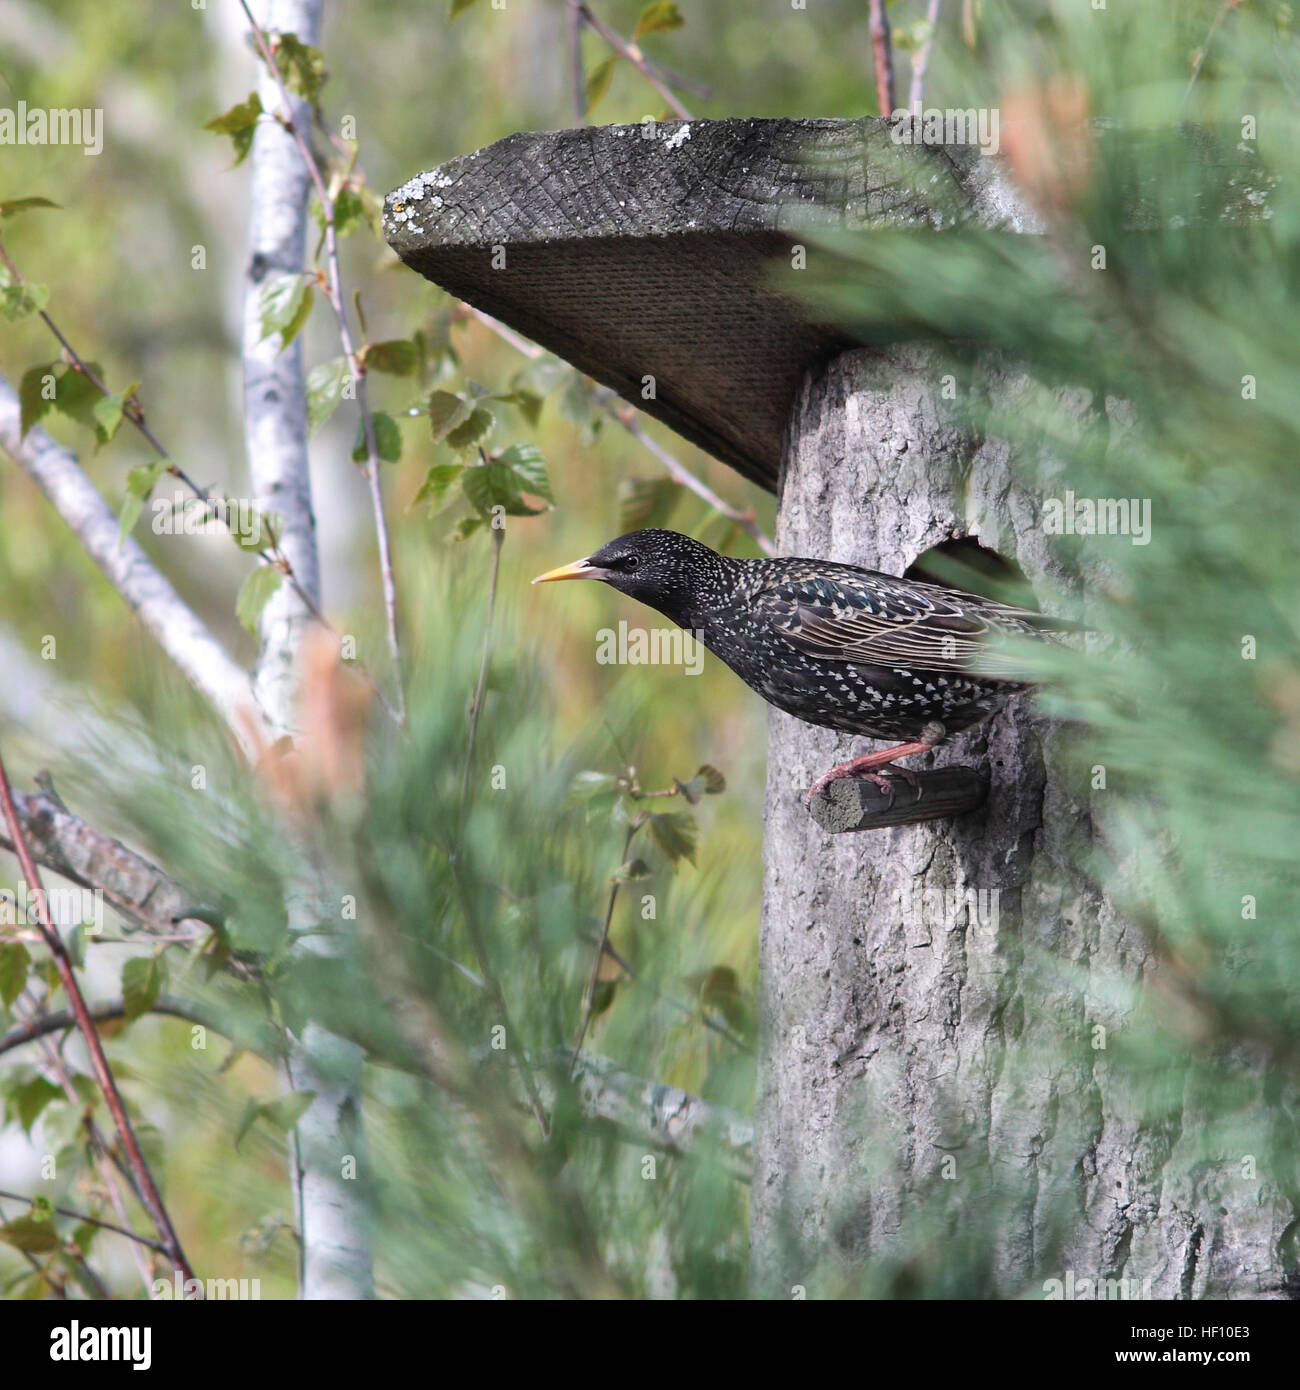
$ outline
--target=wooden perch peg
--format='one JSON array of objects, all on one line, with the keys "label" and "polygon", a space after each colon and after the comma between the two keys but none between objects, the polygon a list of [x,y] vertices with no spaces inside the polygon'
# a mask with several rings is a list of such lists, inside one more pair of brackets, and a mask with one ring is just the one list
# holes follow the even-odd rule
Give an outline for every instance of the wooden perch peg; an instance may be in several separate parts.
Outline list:
[{"label": "wooden perch peg", "polygon": [[887,772],[894,791],[892,802],[889,793],[865,778],[846,777],[828,784],[823,795],[815,797],[808,811],[813,820],[826,831],[835,834],[886,828],[963,815],[981,806],[987,797],[989,781],[974,769],[957,766],[914,772],[916,785]]}]

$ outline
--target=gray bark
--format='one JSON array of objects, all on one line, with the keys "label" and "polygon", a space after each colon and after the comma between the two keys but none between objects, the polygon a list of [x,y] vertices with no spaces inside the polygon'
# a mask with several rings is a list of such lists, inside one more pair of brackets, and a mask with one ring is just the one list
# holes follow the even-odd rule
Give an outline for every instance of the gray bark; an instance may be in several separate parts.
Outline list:
[{"label": "gray bark", "polygon": [[[1144,1120],[1139,1085],[1096,1041],[1095,1026],[1122,1029],[1125,991],[1160,973],[1146,941],[1070,865],[1071,836],[1104,835],[1103,807],[1068,779],[1062,752],[1066,736],[1021,695],[990,721],[909,766],[988,766],[992,784],[986,806],[961,818],[832,837],[805,813],[801,791],[817,773],[850,753],[850,739],[771,712],[761,955],[762,1030],[752,1221],[755,1293],[788,1298],[793,1290],[906,1294],[922,1271],[932,1291],[948,1266],[966,1271],[954,1293],[1044,1297],[1046,1279],[1131,1279],[1147,1297],[1257,1296],[1280,1287],[1279,1244],[1297,1212],[1267,1180],[1238,1180],[1239,1154],[1198,1165],[1202,1110],[1187,1095],[1180,1122]],[[783,471],[777,547],[784,554],[824,556],[901,574],[925,549],[965,533],[1017,563],[1040,591],[1072,583],[1048,553],[1037,497],[1019,484],[1006,443],[968,440],[943,417],[938,367],[924,348],[901,348],[884,357],[853,351],[809,378],[795,410]],[[984,364],[976,385],[1003,407],[1027,407],[1038,388],[1018,373]],[[1056,466],[1046,445],[1020,463],[1050,496]],[[1085,392],[1057,394],[1084,430],[1093,404]],[[1242,1077],[1263,1102],[1265,1079],[1246,1062]],[[1124,409],[1111,405],[1112,427],[1126,428]]]}]

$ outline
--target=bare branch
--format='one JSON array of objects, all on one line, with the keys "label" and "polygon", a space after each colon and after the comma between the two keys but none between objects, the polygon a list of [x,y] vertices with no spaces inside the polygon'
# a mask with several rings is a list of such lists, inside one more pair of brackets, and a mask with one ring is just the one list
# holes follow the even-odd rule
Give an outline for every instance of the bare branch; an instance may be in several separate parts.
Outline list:
[{"label": "bare branch", "polygon": [[[67,1207],[55,1206],[51,1208],[55,1213],[77,1220],[82,1223],[108,1230],[121,1235],[160,1254],[167,1255],[168,1251],[161,1243],[124,1227]],[[36,1204],[35,1199],[19,1194],[0,1189],[0,1199],[19,1201],[33,1208]],[[0,1051],[6,1050],[0,1044]]]},{"label": "bare branch", "polygon": [[[614,392],[605,388],[598,388],[592,399],[660,461],[673,480],[692,492],[752,537],[760,549],[770,557],[776,554],[775,545],[758,524],[752,512],[732,507],[653,438],[640,424],[632,407]],[[465,302],[462,306],[467,313],[518,351],[534,360],[546,354],[544,349],[526,339],[492,316]]]},{"label": "bare branch", "polygon": [[[105,901],[118,913],[144,926],[154,936],[171,934],[188,913],[200,907],[191,894],[148,860],[67,810],[50,794],[13,792],[19,820],[34,860],[79,886],[103,892]],[[13,838],[0,826],[0,848],[15,849]],[[232,961],[233,973],[249,979],[253,973]]]},{"label": "bare branch", "polygon": [[635,42],[625,40],[595,15],[585,0],[569,0],[569,4],[578,12],[582,20],[604,39],[615,52],[632,63],[661,96],[679,118],[687,120],[693,119],[689,111],[662,81]]},{"label": "bare branch", "polygon": [[876,91],[881,115],[887,118],[892,115],[895,108],[894,81],[892,59],[891,33],[886,8],[886,0],[869,0],[870,16],[870,32],[873,49]]},{"label": "bare branch", "polygon": [[578,1087],[581,1112],[589,1118],[611,1121],[628,1135],[672,1153],[691,1156],[707,1147],[720,1151],[730,1173],[748,1182],[752,1168],[753,1122],[737,1113],[660,1082],[636,1076],[607,1059],[584,1051],[578,1055],[573,1073],[574,1084]]},{"label": "bare branch", "polygon": [[909,110],[914,117],[919,117],[923,107],[924,86],[942,5],[942,0],[929,0],[926,16],[929,27],[928,35],[914,56],[912,63],[912,77],[909,95]]},{"label": "bare branch", "polygon": [[188,1281],[193,1275],[134,1132],[68,954],[50,918],[48,900],[24,836],[5,766],[0,758],[0,804],[27,885],[34,898],[39,923],[88,1052],[93,1073],[115,1125],[142,1201],[153,1222],[169,1258]]}]

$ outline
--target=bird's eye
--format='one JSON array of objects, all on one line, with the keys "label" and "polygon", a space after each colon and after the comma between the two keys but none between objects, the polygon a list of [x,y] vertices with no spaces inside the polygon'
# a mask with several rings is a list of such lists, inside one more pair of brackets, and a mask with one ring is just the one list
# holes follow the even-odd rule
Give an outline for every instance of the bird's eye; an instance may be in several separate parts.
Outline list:
[{"label": "bird's eye", "polygon": [[639,565],[639,557],[634,554],[630,554],[622,558],[621,564],[621,568],[627,571],[635,571]]}]

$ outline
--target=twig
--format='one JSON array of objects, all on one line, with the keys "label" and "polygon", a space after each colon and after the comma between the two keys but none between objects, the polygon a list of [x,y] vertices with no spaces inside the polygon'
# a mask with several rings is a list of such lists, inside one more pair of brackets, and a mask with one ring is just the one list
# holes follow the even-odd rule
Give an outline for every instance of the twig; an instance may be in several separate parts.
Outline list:
[{"label": "twig", "polygon": [[485,694],[489,664],[504,531],[493,526],[491,530],[493,549],[488,605],[485,623],[480,668],[471,712],[470,725],[460,791],[460,814],[462,823],[467,805],[471,767],[476,743],[478,726]]},{"label": "twig", "polygon": [[[204,519],[217,517],[217,506],[210,489],[203,488],[179,465],[147,424],[143,408],[134,396],[124,407],[123,414],[150,444],[166,467],[167,474],[176,478],[204,505]],[[274,543],[255,552],[259,558],[283,574],[313,617],[343,647],[343,636],[328,620],[300,580],[288,558],[279,547],[278,538]],[[63,349],[73,368],[106,398],[113,392],[76,350],[47,312],[41,309],[39,315]],[[25,443],[19,422],[14,432],[5,429],[4,447],[22,464],[19,452]],[[374,688],[382,708],[397,723],[399,717],[368,670],[358,663],[356,668]],[[0,241],[0,258],[18,285],[27,283]],[[134,607],[138,606],[102,561],[92,553],[113,583]],[[129,537],[117,544],[117,525],[113,523],[114,545],[122,552],[131,542]],[[60,502],[47,488],[47,496],[65,518],[70,519]],[[163,642],[164,647],[186,674],[191,672]],[[37,434],[40,440],[49,440],[44,432],[33,429],[28,435]],[[75,465],[75,458],[67,451],[63,451]],[[262,750],[257,748],[251,755],[255,758]],[[242,742],[242,730],[235,729]]]},{"label": "twig", "polygon": [[[642,974],[606,940],[603,953],[615,962],[635,982],[648,988],[655,997],[661,999],[691,1019],[697,1018],[708,1028],[745,1053],[753,1055],[753,1048],[726,1026],[701,1008],[697,1008],[660,988]],[[596,944],[596,939],[591,937],[592,945]]]},{"label": "twig", "polygon": [[144,1205],[156,1227],[168,1257],[188,1280],[194,1277],[137,1140],[67,952],[50,919],[48,903],[38,870],[32,860],[19,819],[6,769],[0,757],[0,802],[28,889],[34,894],[39,923],[88,1051],[93,1072],[114,1122]]},{"label": "twig", "polygon": [[1229,11],[1239,7],[1241,0],[1225,0],[1216,14],[1203,44],[1197,54],[1191,75],[1179,106],[1185,107],[1189,99],[1193,88],[1199,77],[1217,33]]},{"label": "twig", "polygon": [[37,425],[22,439],[20,403],[16,391],[0,379],[0,444],[39,486],[101,570],[177,667],[216,709],[246,753],[255,759],[269,742],[251,682],[131,535],[120,540],[117,516],[81,468],[76,458]]},{"label": "twig", "polygon": [[886,10],[886,0],[869,0],[870,16],[870,32],[873,49],[876,91],[881,115],[887,118],[892,115],[895,105],[890,26]]},{"label": "twig", "polygon": [[909,110],[915,118],[920,116],[923,106],[923,92],[930,57],[936,35],[938,22],[942,6],[942,0],[929,0],[926,17],[930,27],[928,36],[918,50],[912,62],[912,77],[909,95]]},{"label": "twig", "polygon": [[[49,1035],[77,1027],[77,1019],[70,1009],[40,1014],[0,1035],[0,1055]],[[228,1036],[221,1022],[214,1013],[202,1005],[170,996],[160,996],[150,1008],[149,1013],[187,1021],[224,1036]],[[117,999],[92,1006],[88,1012],[96,1024],[115,1021],[127,1017],[125,1000]],[[267,1037],[249,1045],[249,1050],[274,1061],[277,1053]]]},{"label": "twig", "polygon": [[[583,1011],[580,1028],[573,1050],[571,1074],[575,1074],[592,1015],[600,968],[606,951],[612,919],[622,881],[616,877],[611,884],[607,908],[583,1000]],[[625,863],[633,840],[642,823],[642,818],[638,817],[630,825],[626,834],[620,865]]]},{"label": "twig", "polygon": [[[122,1191],[123,1184],[138,1201],[142,1200],[128,1170],[124,1169],[117,1154],[110,1149],[92,1114],[83,1108],[82,1122],[94,1160],[100,1165],[103,1183],[112,1206],[122,1226],[130,1226]],[[53,1072],[70,1104],[76,1109],[82,1105],[62,1056],[61,1050],[43,1035],[37,1040],[48,1067]],[[132,1242],[129,1248],[146,1296],[153,1298],[152,1269],[140,1246]],[[44,1000],[32,999],[30,988],[25,988],[20,1001],[37,1010],[44,1008]]]},{"label": "twig", "polygon": [[[632,407],[611,391],[607,407],[612,417],[630,434],[660,461],[673,480],[698,496],[734,524],[749,534],[759,548],[769,557],[777,554],[775,545],[758,524],[752,511],[732,508],[648,434],[637,420]],[[599,401],[602,393],[596,392],[596,397]]]},{"label": "twig", "polygon": [[[50,1209],[57,1214],[71,1218],[83,1223],[114,1232],[140,1244],[160,1254],[167,1255],[169,1251],[162,1243],[124,1227],[73,1209],[60,1206],[54,1206]],[[36,1199],[19,1194],[0,1189],[0,1198],[22,1202],[33,1208],[37,1205]]]},{"label": "twig", "polygon": [[[727,503],[645,431],[636,418],[634,408],[611,390],[600,388],[592,399],[661,462],[673,480],[695,494],[733,523],[746,531],[765,554],[775,556],[777,552],[774,544],[757,523],[752,511],[736,509]],[[544,349],[526,339],[492,316],[467,303],[463,306],[467,313],[532,361],[546,354]]]},{"label": "twig", "polygon": [[594,30],[617,54],[631,62],[664,99],[679,118],[690,121],[694,117],[658,77],[637,44],[623,38],[595,15],[585,0],[569,0],[570,6],[578,12],[582,20]]},{"label": "twig", "polygon": [[569,5],[566,11],[566,36],[575,119],[578,124],[584,124],[586,116],[585,76],[582,63],[581,40],[583,25],[583,17],[577,5]]},{"label": "twig", "polygon": [[355,350],[342,291],[334,205],[320,168],[303,133],[292,119],[293,101],[264,36],[245,0],[239,0],[257,46],[286,107],[281,122],[295,141],[316,191],[324,221],[328,275],[325,291],[337,321],[340,341],[356,390],[367,454],[365,465],[375,523],[389,647],[394,670],[396,719],[401,728],[407,728],[402,655],[397,620],[397,601],[386,515],[384,511],[379,458],[373,418],[369,402],[365,367]]}]

